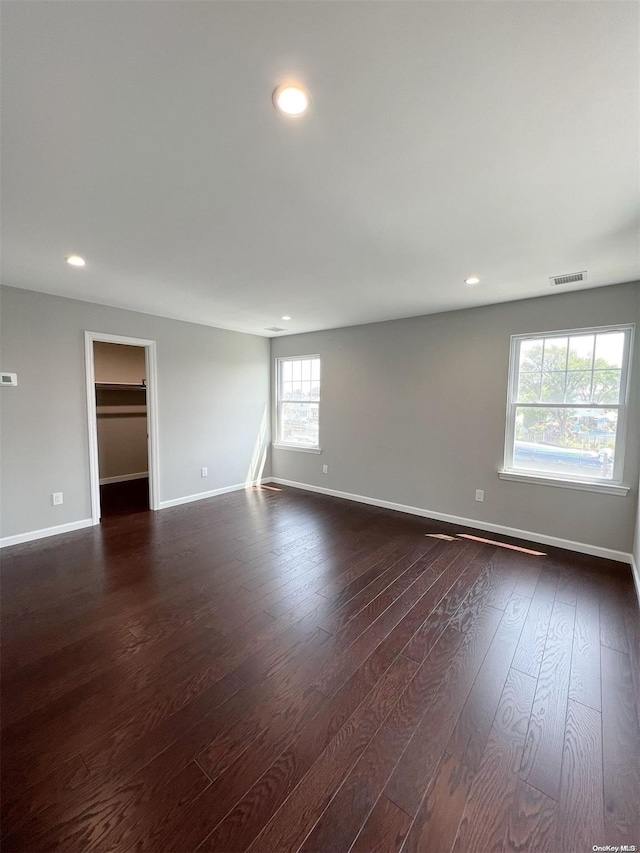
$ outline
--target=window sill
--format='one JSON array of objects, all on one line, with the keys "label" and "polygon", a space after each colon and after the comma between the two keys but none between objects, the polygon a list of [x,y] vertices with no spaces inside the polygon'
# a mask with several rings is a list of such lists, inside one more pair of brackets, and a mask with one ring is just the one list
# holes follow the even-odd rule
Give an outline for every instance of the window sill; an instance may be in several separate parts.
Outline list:
[{"label": "window sill", "polygon": [[544,485],[577,490],[596,492],[604,494],[625,496],[629,492],[629,488],[620,484],[616,484],[604,482],[600,483],[597,482],[561,479],[550,476],[538,475],[533,475],[528,473],[505,470],[499,470],[498,475],[500,479]]},{"label": "window sill", "polygon": [[318,454],[322,454],[322,449],[320,448],[301,445],[291,445],[278,443],[274,442],[271,446],[275,449],[282,450],[287,450],[307,453]]}]

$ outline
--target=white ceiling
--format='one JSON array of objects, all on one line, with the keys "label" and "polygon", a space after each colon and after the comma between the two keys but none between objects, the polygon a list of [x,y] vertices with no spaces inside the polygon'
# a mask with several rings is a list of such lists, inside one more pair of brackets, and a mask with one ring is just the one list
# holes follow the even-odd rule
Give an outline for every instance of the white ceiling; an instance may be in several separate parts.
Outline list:
[{"label": "white ceiling", "polygon": [[[576,284],[550,291],[548,276],[588,269],[588,287],[640,279],[638,228],[638,4],[631,2],[273,2],[3,2],[3,284],[266,335],[265,326],[281,325],[291,333],[408,316],[576,289]],[[312,110],[304,119],[284,119],[271,106],[272,89],[289,77],[302,81],[313,94]],[[63,263],[71,251],[85,256],[88,265],[79,271]],[[475,289],[462,284],[474,272],[483,280]]]}]

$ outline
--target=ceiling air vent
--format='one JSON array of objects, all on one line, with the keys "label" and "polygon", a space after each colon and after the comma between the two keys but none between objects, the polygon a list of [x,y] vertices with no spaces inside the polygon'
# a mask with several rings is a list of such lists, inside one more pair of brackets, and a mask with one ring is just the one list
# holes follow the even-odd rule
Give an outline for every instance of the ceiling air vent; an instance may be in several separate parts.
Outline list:
[{"label": "ceiling air vent", "polygon": [[265,327],[265,330],[272,332],[281,332],[286,330],[285,328],[274,326],[270,327]]},{"label": "ceiling air vent", "polygon": [[564,285],[584,281],[587,279],[587,270],[574,273],[551,277],[549,279],[551,286]]}]

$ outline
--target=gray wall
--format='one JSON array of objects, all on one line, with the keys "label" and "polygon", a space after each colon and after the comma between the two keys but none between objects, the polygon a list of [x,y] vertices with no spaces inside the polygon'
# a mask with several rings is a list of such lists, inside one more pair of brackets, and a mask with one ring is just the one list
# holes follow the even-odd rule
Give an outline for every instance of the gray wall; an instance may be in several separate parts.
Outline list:
[{"label": "gray wall", "polygon": [[[636,571],[640,572],[640,496],[637,503],[637,509],[635,525],[635,533],[633,553],[636,567]],[[640,589],[639,591],[639,597],[640,595]]]},{"label": "gray wall", "polygon": [[146,380],[146,360],[144,346],[132,346],[96,341],[94,345],[94,373],[96,382],[140,384]]},{"label": "gray wall", "polygon": [[97,421],[98,455],[100,480],[139,474],[148,472],[147,412],[145,391],[98,389],[97,394]]},{"label": "gray wall", "polygon": [[[496,472],[502,465],[510,335],[639,321],[640,313],[640,287],[635,283],[589,290],[448,313],[273,339],[272,357],[319,353],[322,360],[320,431],[321,456],[274,448],[272,470],[275,477],[398,503],[629,553],[633,544],[638,484],[639,446],[638,388],[640,340],[636,339],[631,407],[624,480],[632,489],[626,497],[500,480]],[[473,500],[477,488],[485,490],[485,503]],[[328,476],[321,473],[323,464],[330,466]]]},{"label": "gray wall", "polygon": [[[157,344],[160,466],[160,498],[164,501],[245,482],[255,459],[261,458],[255,447],[268,421],[269,379],[269,339],[161,318],[13,288],[1,288],[1,369],[18,373],[18,387],[2,389],[2,492],[1,497],[2,537],[10,536],[91,517],[84,356],[84,330],[88,330],[156,340]],[[63,491],[64,505],[52,507],[51,492]],[[200,478],[200,467],[208,466],[209,478]],[[269,476],[268,462],[262,476]]]},{"label": "gray wall", "polygon": [[[148,472],[148,457],[146,391],[113,389],[98,389],[96,397],[97,407],[97,430],[99,471],[100,481]],[[145,348],[141,346],[131,346],[102,342],[94,342],[94,373],[96,382],[140,384],[146,380],[146,369]]]}]

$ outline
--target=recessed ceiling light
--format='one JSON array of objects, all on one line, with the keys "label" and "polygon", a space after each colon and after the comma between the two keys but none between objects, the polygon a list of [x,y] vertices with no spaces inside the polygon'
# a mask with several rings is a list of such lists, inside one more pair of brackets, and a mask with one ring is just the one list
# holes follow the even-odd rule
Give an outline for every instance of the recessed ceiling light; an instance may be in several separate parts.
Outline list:
[{"label": "recessed ceiling light", "polygon": [[274,105],[279,111],[288,116],[295,117],[302,115],[308,109],[310,102],[310,96],[308,91],[302,87],[296,84],[286,84],[276,88],[273,94],[273,101]]},{"label": "recessed ceiling light", "polygon": [[287,315],[283,315],[281,318],[282,320],[287,321],[291,320],[292,319],[291,316]]},{"label": "recessed ceiling light", "polygon": [[77,267],[83,267],[85,264],[85,260],[81,256],[73,254],[66,257],[66,262],[70,265]]},{"label": "recessed ceiling light", "polygon": [[476,276],[472,276],[466,279],[465,280],[465,284],[472,286],[476,285],[480,283],[480,278]]}]

